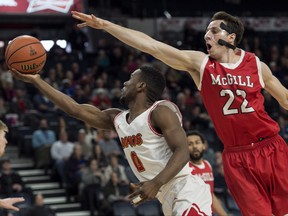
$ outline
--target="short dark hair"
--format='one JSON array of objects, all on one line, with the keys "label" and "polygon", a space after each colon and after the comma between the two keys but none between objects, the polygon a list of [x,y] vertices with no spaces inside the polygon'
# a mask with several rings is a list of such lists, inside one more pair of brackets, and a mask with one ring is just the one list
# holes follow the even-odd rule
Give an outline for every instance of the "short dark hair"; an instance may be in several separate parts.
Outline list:
[{"label": "short dark hair", "polygon": [[139,68],[141,71],[141,73],[140,80],[146,83],[147,87],[147,97],[149,101],[153,103],[154,102],[160,98],[164,90],[166,83],[164,75],[159,71],[153,67],[148,65],[144,65]]},{"label": "short dark hair", "polygon": [[186,131],[186,137],[196,135],[194,136],[199,136],[202,142],[203,143],[207,142],[206,141],[203,134],[198,131],[194,130],[189,130],[191,131]]},{"label": "short dark hair", "polygon": [[237,45],[241,42],[244,32],[244,25],[241,20],[237,17],[231,15],[223,11],[218,11],[220,12],[216,12],[211,19],[211,21],[219,20],[223,20],[227,23],[225,23],[227,26],[231,31],[232,32],[236,34],[235,43],[235,45]]}]

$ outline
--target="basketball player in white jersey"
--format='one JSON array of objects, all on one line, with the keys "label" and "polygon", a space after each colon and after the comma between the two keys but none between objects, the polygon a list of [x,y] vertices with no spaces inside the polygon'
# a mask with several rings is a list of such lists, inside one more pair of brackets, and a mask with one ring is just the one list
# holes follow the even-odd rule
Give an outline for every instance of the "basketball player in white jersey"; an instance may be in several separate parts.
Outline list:
[{"label": "basketball player in white jersey", "polygon": [[130,196],[131,202],[137,205],[157,197],[161,204],[164,214],[168,216],[196,216],[211,215],[211,208],[212,200],[209,188],[200,177],[191,175],[188,163],[189,159],[189,151],[185,132],[181,125],[181,115],[176,105],[168,101],[157,101],[162,94],[165,87],[165,80],[163,75],[150,66],[144,66],[132,73],[130,79],[124,83],[121,96],[121,100],[127,105],[129,109],[125,111],[115,108],[108,109],[102,111],[95,107],[89,104],[79,104],[70,97],[55,89],[41,79],[39,74],[31,75],[26,75],[13,71],[14,77],[26,82],[32,83],[36,87],[62,110],[71,116],[83,121],[92,126],[99,129],[116,130],[129,163],[134,173],[141,183],[136,184],[132,184],[135,190]]}]

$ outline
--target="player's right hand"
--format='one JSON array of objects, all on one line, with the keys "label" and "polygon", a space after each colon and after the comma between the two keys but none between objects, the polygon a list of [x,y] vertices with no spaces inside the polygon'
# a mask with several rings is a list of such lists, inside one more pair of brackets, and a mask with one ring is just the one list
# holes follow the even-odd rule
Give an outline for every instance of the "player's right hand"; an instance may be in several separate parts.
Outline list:
[{"label": "player's right hand", "polygon": [[13,77],[17,79],[25,82],[32,83],[34,79],[37,79],[35,78],[40,77],[38,73],[36,74],[25,74],[21,73],[18,71],[12,68],[10,70],[13,76]]},{"label": "player's right hand", "polygon": [[93,14],[90,15],[75,11],[71,11],[72,15],[72,17],[80,21],[82,21],[82,23],[78,24],[77,23],[77,27],[81,28],[89,26],[90,27],[97,29],[103,29],[104,25],[104,20],[94,16]]}]

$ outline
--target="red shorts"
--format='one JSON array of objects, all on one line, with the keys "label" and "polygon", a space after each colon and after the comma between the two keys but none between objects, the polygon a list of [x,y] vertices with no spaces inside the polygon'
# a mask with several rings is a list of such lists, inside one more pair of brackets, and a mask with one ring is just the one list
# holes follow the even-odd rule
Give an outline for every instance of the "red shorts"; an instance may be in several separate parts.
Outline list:
[{"label": "red shorts", "polygon": [[235,201],[240,209],[243,216],[267,216],[271,215],[280,216],[288,214],[288,148],[286,142],[278,135],[273,136],[248,146],[233,147],[224,150],[223,155],[223,163],[226,183]]}]

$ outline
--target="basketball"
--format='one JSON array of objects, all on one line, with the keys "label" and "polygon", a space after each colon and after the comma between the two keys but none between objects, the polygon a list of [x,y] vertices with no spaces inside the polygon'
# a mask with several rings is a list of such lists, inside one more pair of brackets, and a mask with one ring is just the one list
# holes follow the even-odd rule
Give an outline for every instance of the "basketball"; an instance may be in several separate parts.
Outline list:
[{"label": "basketball", "polygon": [[5,60],[7,65],[9,69],[16,69],[18,72],[26,74],[32,74],[39,73],[43,68],[45,64],[46,60],[46,50],[38,39],[34,37],[27,35],[22,35],[17,37],[10,41],[6,49],[5,54]]}]

